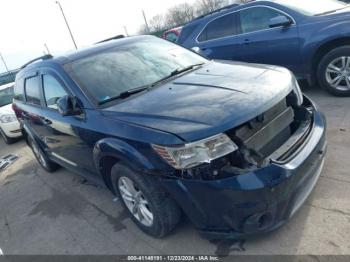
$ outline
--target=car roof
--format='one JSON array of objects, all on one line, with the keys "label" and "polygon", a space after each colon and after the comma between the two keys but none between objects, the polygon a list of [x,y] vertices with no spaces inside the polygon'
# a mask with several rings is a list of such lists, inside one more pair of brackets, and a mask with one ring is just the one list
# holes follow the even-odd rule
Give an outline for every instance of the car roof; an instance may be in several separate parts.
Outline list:
[{"label": "car roof", "polygon": [[221,16],[233,12],[231,11],[239,10],[246,7],[253,6],[261,4],[268,5],[272,3],[279,3],[272,0],[253,0],[248,2],[240,4],[232,4],[219,9],[209,13],[205,14],[194,19],[185,25],[184,27],[187,26],[198,24],[200,24],[204,22],[207,22],[211,20]]},{"label": "car roof", "polygon": [[111,40],[106,42],[98,43],[88,47],[80,49],[76,51],[68,52],[63,55],[49,59],[45,59],[41,61],[37,61],[30,64],[25,67],[18,73],[18,77],[20,77],[26,72],[35,69],[39,67],[53,67],[59,65],[63,65],[74,61],[79,59],[93,55],[118,46],[130,43],[138,42],[146,39],[155,38],[155,36],[145,35],[135,36]]},{"label": "car roof", "polygon": [[8,83],[0,86],[0,90],[3,90],[9,87],[14,86],[14,82],[10,82],[12,83]]}]

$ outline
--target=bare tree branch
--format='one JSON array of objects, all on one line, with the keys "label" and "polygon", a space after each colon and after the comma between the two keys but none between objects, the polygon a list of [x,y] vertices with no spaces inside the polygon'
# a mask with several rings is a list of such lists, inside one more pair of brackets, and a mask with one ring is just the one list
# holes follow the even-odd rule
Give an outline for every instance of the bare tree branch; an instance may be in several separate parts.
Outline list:
[{"label": "bare tree branch", "polygon": [[[174,6],[167,11],[166,15],[159,14],[151,18],[148,23],[151,32],[157,32],[174,27],[183,25],[192,20],[197,16],[212,12],[225,6],[234,3],[244,3],[252,0],[198,0],[192,5],[186,3],[178,4]],[[146,26],[142,25],[139,30],[139,34],[147,34],[148,32]]]},{"label": "bare tree branch", "polygon": [[212,12],[229,4],[229,1],[227,0],[197,0],[195,3],[196,14],[199,15],[201,15]]},{"label": "bare tree branch", "polygon": [[169,9],[166,16],[166,23],[169,27],[173,27],[185,24],[195,18],[195,12],[194,7],[186,3],[182,3],[184,4],[179,4]]},{"label": "bare tree branch", "polygon": [[149,26],[151,31],[160,31],[164,29],[166,29],[166,25],[165,20],[163,15],[159,14],[151,18],[149,22]]}]

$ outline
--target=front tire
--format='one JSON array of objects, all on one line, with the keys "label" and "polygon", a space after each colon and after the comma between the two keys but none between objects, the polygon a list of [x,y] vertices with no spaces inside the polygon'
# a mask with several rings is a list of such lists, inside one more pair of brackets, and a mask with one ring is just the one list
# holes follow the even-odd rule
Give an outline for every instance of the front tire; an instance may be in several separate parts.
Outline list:
[{"label": "front tire", "polygon": [[333,95],[343,97],[350,96],[350,46],[342,46],[332,50],[323,57],[320,62],[318,67],[317,74],[319,81],[320,85]]},{"label": "front tire", "polygon": [[160,238],[168,234],[173,230],[180,220],[181,216],[181,210],[175,202],[166,192],[162,190],[157,180],[152,177],[144,175],[139,175],[121,163],[117,163],[111,170],[111,178],[114,190],[119,196],[124,207],[128,212],[130,217],[139,228],[146,233],[154,237]]},{"label": "front tire", "polygon": [[47,170],[46,171],[51,173],[55,171],[59,168],[59,165],[54,162],[51,160],[49,158],[46,154],[40,147],[37,143],[37,142],[32,139],[33,138],[28,137],[28,143],[32,150],[35,157],[43,169]]}]

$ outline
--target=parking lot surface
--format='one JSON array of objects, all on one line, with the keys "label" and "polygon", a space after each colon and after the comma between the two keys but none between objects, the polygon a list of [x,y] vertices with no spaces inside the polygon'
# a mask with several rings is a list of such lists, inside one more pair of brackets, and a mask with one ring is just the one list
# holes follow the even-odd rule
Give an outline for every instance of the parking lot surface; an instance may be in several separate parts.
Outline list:
[{"label": "parking lot surface", "polygon": [[20,158],[12,165],[0,173],[0,249],[5,254],[159,254],[208,254],[224,256],[231,254],[310,254],[314,255],[333,254],[350,254],[350,107],[349,98],[337,98],[315,88],[306,88],[306,93],[312,97],[328,118],[328,151],[324,170],[314,191],[300,211],[282,228],[274,232],[256,238],[243,241],[226,240],[211,242],[201,237],[186,218],[169,237],[161,239],[155,239],[144,234],[134,225],[123,210],[120,201],[104,188],[99,188],[75,174],[63,168],[54,173],[47,173],[37,164],[30,149],[21,141],[9,146],[0,141],[0,157],[10,153],[18,154]]}]

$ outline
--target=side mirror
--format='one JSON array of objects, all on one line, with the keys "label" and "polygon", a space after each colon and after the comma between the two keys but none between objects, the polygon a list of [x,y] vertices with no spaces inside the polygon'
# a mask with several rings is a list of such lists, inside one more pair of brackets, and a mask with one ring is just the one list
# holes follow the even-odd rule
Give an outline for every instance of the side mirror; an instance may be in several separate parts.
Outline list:
[{"label": "side mirror", "polygon": [[288,17],[282,15],[275,17],[271,19],[270,19],[269,23],[269,27],[271,28],[283,26],[281,27],[287,27],[291,25],[292,23],[292,22]]},{"label": "side mirror", "polygon": [[62,97],[57,100],[57,105],[59,113],[63,116],[73,116],[82,114],[82,111],[77,102],[77,99],[74,97],[67,95],[63,97]]}]

